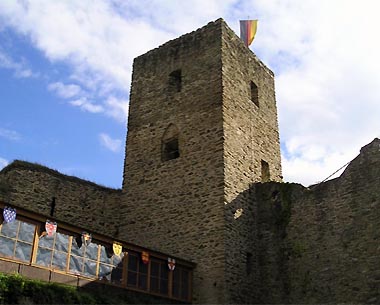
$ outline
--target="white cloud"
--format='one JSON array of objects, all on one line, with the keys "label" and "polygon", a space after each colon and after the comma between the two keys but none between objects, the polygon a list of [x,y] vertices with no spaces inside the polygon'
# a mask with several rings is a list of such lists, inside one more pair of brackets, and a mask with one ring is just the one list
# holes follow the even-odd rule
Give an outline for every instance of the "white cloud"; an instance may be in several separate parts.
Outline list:
[{"label": "white cloud", "polygon": [[61,82],[56,82],[54,83],[50,83],[48,86],[48,90],[55,92],[58,96],[65,99],[74,97],[82,93],[81,87],[77,85],[73,84],[70,84],[66,85]]},{"label": "white cloud", "polygon": [[9,162],[5,159],[0,157],[0,170],[9,164]]},{"label": "white cloud", "polygon": [[[198,0],[179,2],[157,0],[153,1],[110,1],[106,0],[60,1],[26,0],[24,1],[4,1],[0,3],[0,15],[3,19],[5,24],[12,27],[19,32],[30,37],[35,47],[39,49],[53,62],[64,61],[70,64],[73,70],[72,75],[75,80],[81,81],[88,86],[104,92],[114,89],[121,90],[128,94],[132,68],[133,58],[167,41],[187,32],[223,15],[235,1],[231,0],[220,1],[216,0]],[[146,10],[147,5],[150,9]]]},{"label": "white cloud", "polygon": [[86,84],[94,82],[99,91],[105,88],[122,90],[128,92],[131,73],[132,58],[156,46],[158,42],[163,42],[169,38],[168,34],[154,28],[148,23],[133,19],[124,19],[113,7],[111,1],[79,1],[75,2],[59,1],[37,1],[11,2],[7,1],[0,3],[0,13],[7,23],[20,32],[29,36],[35,45],[52,61],[64,61],[69,63],[73,69],[73,76]]},{"label": "white cloud", "polygon": [[279,111],[280,134],[283,150],[283,172],[286,180],[300,182],[307,184],[322,180],[357,155],[361,147],[380,135],[378,120],[380,116],[380,63],[377,59],[377,55],[380,51],[380,40],[376,39],[378,23],[377,2],[368,0],[358,6],[357,2],[338,0],[304,1],[276,0],[270,1],[245,2],[245,9],[256,11],[259,19],[258,32],[252,47],[265,63],[270,65],[276,73],[276,93]]},{"label": "white cloud", "polygon": [[106,110],[106,114],[114,118],[118,121],[121,122],[125,122],[127,121],[128,113],[128,109],[129,105],[128,100],[123,99],[119,99],[113,96],[111,96],[106,100],[105,104]]},{"label": "white cloud", "polygon": [[285,176],[285,180],[291,182],[295,182],[307,185],[318,183],[328,178],[331,179],[341,175],[345,167],[345,165],[357,156],[359,152],[359,148],[343,152],[332,152],[326,153],[320,150],[322,146],[316,145],[312,147],[305,146],[298,151],[294,155],[288,156],[282,155],[282,165]]},{"label": "white cloud", "polygon": [[98,104],[94,104],[87,100],[87,98],[81,98],[69,102],[71,105],[79,107],[81,110],[86,111],[92,113],[100,113],[104,112],[104,108],[100,105]]},{"label": "white cloud", "polygon": [[38,75],[39,74],[33,73],[31,69],[27,67],[27,65],[24,61],[24,60],[17,61],[0,49],[0,68],[3,68],[13,70],[14,74],[13,75],[17,78],[22,78],[37,77]]},{"label": "white cloud", "polygon": [[[376,39],[378,35],[378,2],[374,0],[363,0],[359,5],[354,0],[321,0],[317,1],[271,0],[244,1],[226,0],[200,0],[178,1],[160,0],[138,1],[105,0],[61,1],[26,0],[24,1],[0,1],[0,17],[4,24],[29,37],[35,46],[53,62],[65,62],[71,69],[71,80],[82,88],[82,92],[67,98],[77,98],[69,103],[87,112],[104,114],[124,123],[128,109],[128,98],[133,58],[169,40],[199,27],[222,16],[238,34],[238,19],[259,18],[258,31],[252,49],[276,74],[276,93],[279,112],[280,134],[283,150],[283,169],[286,180],[293,180],[307,184],[324,178],[355,156],[361,147],[380,134],[378,120],[380,116],[380,62],[377,57],[380,52],[380,40]],[[58,84],[54,91],[59,93]],[[28,75],[26,67],[24,75]]]},{"label": "white cloud", "polygon": [[3,128],[0,128],[0,137],[6,138],[6,139],[14,141],[17,141],[21,139],[21,135],[16,131]]},{"label": "white cloud", "polygon": [[123,99],[119,99],[113,96],[112,96],[107,99],[101,104],[92,102],[85,97],[81,97],[77,99],[70,101],[69,104],[73,106],[78,107],[82,110],[87,112],[94,113],[103,113],[121,123],[125,123],[127,121],[128,113],[128,100]]},{"label": "white cloud", "polygon": [[121,151],[122,145],[122,140],[118,139],[114,139],[109,136],[108,134],[104,133],[100,133],[99,135],[100,143],[109,150],[116,153]]}]

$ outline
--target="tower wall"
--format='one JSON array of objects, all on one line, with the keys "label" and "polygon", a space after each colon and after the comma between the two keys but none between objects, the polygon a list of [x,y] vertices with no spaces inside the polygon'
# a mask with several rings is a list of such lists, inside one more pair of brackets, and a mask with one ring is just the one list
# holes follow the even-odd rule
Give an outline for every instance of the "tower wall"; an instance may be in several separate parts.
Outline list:
[{"label": "tower wall", "polygon": [[[223,129],[222,110],[221,51],[221,19],[203,28],[174,40],[135,59],[133,69],[124,178],[125,206],[121,211],[123,221],[120,230],[122,238],[138,244],[196,262],[197,266],[194,272],[193,301],[200,303],[223,303],[224,250],[223,185]],[[168,161],[162,159],[162,140],[175,129],[178,133],[179,157]],[[180,70],[180,90],[171,84],[171,74]]]},{"label": "tower wall", "polygon": [[[197,265],[194,274],[194,303],[205,303],[248,302],[253,299],[255,290],[252,285],[258,280],[254,272],[256,254],[251,252],[255,244],[255,221],[253,207],[249,203],[249,185],[262,179],[280,181],[281,172],[279,142],[273,73],[263,65],[222,20],[218,20],[196,31],[169,42],[135,59],[132,82],[123,190],[125,197],[121,215],[123,220],[120,230],[121,237],[131,242],[194,261]],[[252,273],[247,271],[247,255],[250,255]],[[267,165],[265,175],[261,174],[263,161]],[[243,211],[241,217],[235,217],[239,211]]]},{"label": "tower wall", "polygon": [[[225,209],[225,226],[226,290],[229,297],[228,302],[236,302],[249,303],[256,298],[255,294],[258,280],[257,265],[257,222],[256,208],[250,199],[252,195],[249,189],[252,183],[264,181],[281,181],[281,160],[274,83],[274,75],[243,43],[230,28],[224,27],[222,50],[223,108],[224,149]],[[262,161],[268,165],[270,171],[262,177]],[[257,90],[252,95],[251,88],[252,82]]]}]

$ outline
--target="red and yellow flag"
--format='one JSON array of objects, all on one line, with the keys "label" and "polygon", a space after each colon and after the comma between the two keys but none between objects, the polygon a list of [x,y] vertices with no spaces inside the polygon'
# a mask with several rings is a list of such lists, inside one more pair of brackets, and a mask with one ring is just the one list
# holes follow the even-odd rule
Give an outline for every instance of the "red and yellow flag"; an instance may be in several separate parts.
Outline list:
[{"label": "red and yellow flag", "polygon": [[240,20],[240,37],[243,41],[247,47],[251,44],[255,36],[257,30],[257,26],[258,20]]}]

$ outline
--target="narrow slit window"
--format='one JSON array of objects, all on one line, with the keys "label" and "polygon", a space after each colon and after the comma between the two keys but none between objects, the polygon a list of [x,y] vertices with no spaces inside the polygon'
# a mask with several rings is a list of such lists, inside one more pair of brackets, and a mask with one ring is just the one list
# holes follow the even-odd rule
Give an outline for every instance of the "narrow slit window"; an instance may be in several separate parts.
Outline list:
[{"label": "narrow slit window", "polygon": [[258,92],[258,88],[256,84],[252,81],[250,83],[251,100],[257,107],[259,107]]},{"label": "narrow slit window", "polygon": [[169,74],[169,86],[170,92],[176,93],[174,92],[180,92],[182,88],[182,79],[181,70],[175,70]]},{"label": "narrow slit window", "polygon": [[56,198],[54,197],[52,197],[52,201],[50,207],[51,208],[50,211],[50,216],[54,216],[55,209],[56,205]]},{"label": "narrow slit window", "polygon": [[261,180],[262,182],[266,182],[270,181],[270,174],[269,165],[266,161],[262,160],[261,161]]},{"label": "narrow slit window", "polygon": [[179,140],[179,132],[177,127],[173,124],[169,124],[169,125],[164,133],[162,138],[161,141],[161,155],[162,161],[167,161],[178,158],[180,157]]},{"label": "narrow slit window", "polygon": [[163,160],[166,161],[178,158],[179,156],[179,151],[178,140],[179,139],[175,138],[163,143]]}]

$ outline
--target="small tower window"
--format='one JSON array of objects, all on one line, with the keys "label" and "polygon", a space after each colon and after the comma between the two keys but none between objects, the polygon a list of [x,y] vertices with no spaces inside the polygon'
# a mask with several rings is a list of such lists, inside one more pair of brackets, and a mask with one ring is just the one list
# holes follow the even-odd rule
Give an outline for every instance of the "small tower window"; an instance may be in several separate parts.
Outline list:
[{"label": "small tower window", "polygon": [[251,80],[250,85],[251,101],[258,107],[259,107],[258,92],[258,88],[256,84],[252,81]]},{"label": "small tower window", "polygon": [[269,165],[266,161],[262,160],[261,161],[261,180],[262,182],[266,182],[270,181],[270,176]]},{"label": "small tower window", "polygon": [[174,159],[179,158],[180,154],[179,145],[179,134],[178,130],[174,124],[170,124],[167,128],[162,138],[161,157],[163,162],[164,161],[168,161]]},{"label": "small tower window", "polygon": [[181,92],[182,82],[181,70],[175,70],[169,74],[169,88],[170,92]]},{"label": "small tower window", "polygon": [[163,161],[166,161],[178,158],[179,156],[179,150],[178,143],[178,139],[174,138],[176,139],[171,139],[171,140],[165,143],[163,143]]}]

